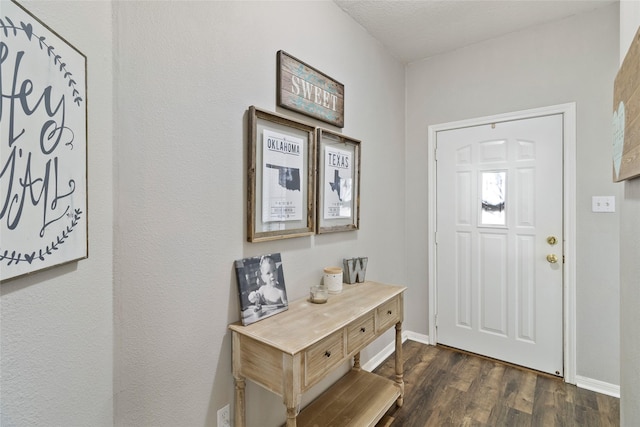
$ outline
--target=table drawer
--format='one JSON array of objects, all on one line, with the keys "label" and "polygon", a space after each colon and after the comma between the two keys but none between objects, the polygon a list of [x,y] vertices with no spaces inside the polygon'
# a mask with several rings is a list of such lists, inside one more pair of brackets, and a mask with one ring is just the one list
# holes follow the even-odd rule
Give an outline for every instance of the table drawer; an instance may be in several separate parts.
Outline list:
[{"label": "table drawer", "polygon": [[377,333],[385,330],[392,325],[401,321],[400,302],[399,297],[394,297],[394,298],[380,306],[376,310],[377,324],[376,331]]},{"label": "table drawer", "polygon": [[347,336],[347,353],[349,354],[360,349],[375,337],[375,332],[374,313],[371,312],[359,319],[348,327]]},{"label": "table drawer", "polygon": [[305,352],[304,364],[305,378],[305,387],[309,387],[322,378],[334,367],[338,364],[343,361],[346,355],[345,349],[344,330],[340,330],[308,348]]}]

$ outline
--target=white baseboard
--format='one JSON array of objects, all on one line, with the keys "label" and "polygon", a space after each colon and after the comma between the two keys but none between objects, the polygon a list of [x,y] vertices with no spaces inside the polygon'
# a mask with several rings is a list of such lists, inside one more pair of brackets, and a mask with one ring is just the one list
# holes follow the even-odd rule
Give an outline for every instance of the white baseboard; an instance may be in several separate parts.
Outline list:
[{"label": "white baseboard", "polygon": [[620,386],[589,378],[578,375],[575,376],[577,387],[585,389],[614,397],[620,398]]},{"label": "white baseboard", "polygon": [[[620,398],[620,386],[577,375],[575,377],[577,387],[614,397]],[[371,372],[388,358],[395,350],[395,343],[391,342],[381,351],[361,366],[363,370]],[[402,334],[402,342],[405,342],[407,339],[428,345],[431,345],[428,335],[420,334],[410,331],[404,331]]]},{"label": "white baseboard", "polygon": [[403,342],[407,340],[407,339],[424,344],[429,345],[431,345],[428,335],[420,334],[411,331],[407,331],[403,333]]},{"label": "white baseboard", "polygon": [[[362,365],[362,369],[369,372],[373,371],[377,367],[385,361],[395,350],[395,342],[390,342],[384,349],[374,356],[368,361]],[[427,335],[418,334],[410,331],[404,331],[402,334],[402,340],[403,344],[407,339],[425,344],[429,344],[428,337]]]}]

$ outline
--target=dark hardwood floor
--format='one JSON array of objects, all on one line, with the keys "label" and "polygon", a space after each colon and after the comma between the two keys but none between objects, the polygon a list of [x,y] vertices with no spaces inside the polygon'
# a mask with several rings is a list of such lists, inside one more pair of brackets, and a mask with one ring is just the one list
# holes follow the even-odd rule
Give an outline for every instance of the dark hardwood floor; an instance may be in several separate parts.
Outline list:
[{"label": "dark hardwood floor", "polygon": [[[437,346],[431,346],[408,340],[403,344],[405,394],[404,407],[398,408],[394,405],[376,427],[445,426],[507,426],[511,427],[532,426],[538,427],[557,426],[619,426],[619,399],[579,388],[565,383],[559,379],[487,359]],[[393,380],[395,373],[393,355],[373,371]]]}]

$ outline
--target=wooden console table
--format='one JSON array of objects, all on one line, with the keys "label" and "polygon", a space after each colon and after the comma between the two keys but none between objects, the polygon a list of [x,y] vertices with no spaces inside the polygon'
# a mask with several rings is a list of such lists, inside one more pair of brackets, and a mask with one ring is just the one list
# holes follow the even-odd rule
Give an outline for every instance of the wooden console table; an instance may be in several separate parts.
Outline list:
[{"label": "wooden console table", "polygon": [[[353,427],[374,426],[394,403],[402,407],[404,392],[401,327],[403,316],[403,294],[406,288],[372,282],[366,282],[344,286],[340,294],[331,295],[326,304],[314,304],[305,299],[291,302],[287,311],[246,326],[237,323],[229,326],[232,332],[233,372],[235,383],[235,427],[245,427],[245,379],[249,379],[267,389],[283,397],[287,415],[286,426],[320,426]],[[360,351],[395,324],[395,382],[360,369]],[[298,414],[302,394],[351,357],[354,361],[353,368],[342,378]]]}]

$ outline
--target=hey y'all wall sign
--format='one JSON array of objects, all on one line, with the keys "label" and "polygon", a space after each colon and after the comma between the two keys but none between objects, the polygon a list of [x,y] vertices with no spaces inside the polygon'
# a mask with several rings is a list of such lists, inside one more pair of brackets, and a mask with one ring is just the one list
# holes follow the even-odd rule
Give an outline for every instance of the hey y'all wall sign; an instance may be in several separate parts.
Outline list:
[{"label": "hey y'all wall sign", "polygon": [[0,13],[0,205],[0,281],[87,257],[87,146],[86,57],[55,32],[17,3],[3,1]]}]

